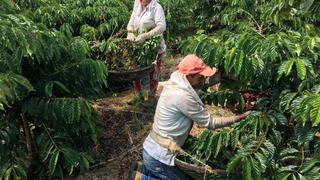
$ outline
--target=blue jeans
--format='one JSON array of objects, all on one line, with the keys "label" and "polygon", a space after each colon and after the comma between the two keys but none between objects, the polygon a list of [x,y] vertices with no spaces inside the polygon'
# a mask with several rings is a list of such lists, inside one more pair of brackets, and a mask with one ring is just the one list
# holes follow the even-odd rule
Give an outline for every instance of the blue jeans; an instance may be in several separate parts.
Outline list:
[{"label": "blue jeans", "polygon": [[148,171],[155,177],[162,180],[187,180],[191,179],[190,177],[183,172],[178,168],[174,166],[170,166],[163,163],[157,160],[152,157],[144,150],[143,151],[143,164]]}]

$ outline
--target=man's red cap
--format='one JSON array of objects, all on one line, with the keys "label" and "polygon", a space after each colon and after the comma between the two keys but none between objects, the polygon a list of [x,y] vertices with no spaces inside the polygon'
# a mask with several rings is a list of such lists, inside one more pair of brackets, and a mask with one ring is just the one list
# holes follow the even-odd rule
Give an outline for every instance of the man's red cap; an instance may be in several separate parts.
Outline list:
[{"label": "man's red cap", "polygon": [[183,74],[188,75],[199,74],[203,76],[209,77],[214,75],[217,71],[217,69],[215,68],[211,68],[205,64],[204,64],[203,60],[194,54],[189,54],[191,55],[187,55],[179,64],[178,67],[178,71]]}]

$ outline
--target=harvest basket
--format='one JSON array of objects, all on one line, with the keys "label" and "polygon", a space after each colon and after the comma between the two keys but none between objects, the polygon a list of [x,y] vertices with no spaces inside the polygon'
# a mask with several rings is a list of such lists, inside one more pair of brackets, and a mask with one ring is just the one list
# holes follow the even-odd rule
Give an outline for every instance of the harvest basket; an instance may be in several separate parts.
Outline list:
[{"label": "harvest basket", "polygon": [[124,71],[108,71],[109,81],[114,82],[120,83],[123,82],[127,82],[141,79],[148,76],[149,73],[154,70],[154,64],[151,64],[151,65],[141,68],[132,70]]},{"label": "harvest basket", "polygon": [[214,169],[210,167],[199,166],[182,161],[177,158],[175,160],[175,165],[180,169],[191,177],[196,180],[210,179],[214,179],[226,177],[227,175],[226,171],[222,169]]}]

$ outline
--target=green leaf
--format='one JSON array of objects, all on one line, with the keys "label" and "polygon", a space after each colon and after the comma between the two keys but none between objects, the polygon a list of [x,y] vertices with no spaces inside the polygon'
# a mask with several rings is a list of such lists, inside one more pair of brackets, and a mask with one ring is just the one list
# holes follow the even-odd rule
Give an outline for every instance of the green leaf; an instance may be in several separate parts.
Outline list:
[{"label": "green leaf", "polygon": [[299,157],[297,156],[291,155],[293,156],[284,156],[283,158],[279,159],[279,162],[284,163],[287,161],[291,162],[296,161],[300,160],[299,159]]},{"label": "green leaf", "polygon": [[312,102],[312,107],[310,111],[310,116],[312,124],[312,126],[318,126],[320,123],[320,95],[319,97],[315,97],[315,98]]},{"label": "green leaf", "polygon": [[[45,155],[43,156],[43,160],[46,160],[52,152],[56,151],[57,150],[53,148],[56,147],[52,144],[50,144],[50,146],[46,151]],[[50,142],[49,140],[48,142]]]},{"label": "green leaf", "polygon": [[297,70],[298,78],[299,76],[300,80],[304,80],[306,77],[307,70],[305,66],[304,61],[301,59],[296,59],[295,63]]},{"label": "green leaf", "polygon": [[5,180],[10,180],[11,179],[10,176],[11,178],[11,173],[13,169],[11,166],[10,168],[8,168],[5,172],[4,176]]},{"label": "green leaf", "polygon": [[316,38],[311,38],[308,43],[308,48],[312,50],[314,49],[316,42]]},{"label": "green leaf", "polygon": [[297,179],[294,174],[291,174],[292,180],[297,180]]},{"label": "green leaf", "polygon": [[62,152],[65,159],[68,164],[68,168],[67,166],[69,172],[68,172],[70,176],[73,172],[73,169],[78,166],[80,159],[80,154],[76,151],[70,148],[64,147],[66,148],[62,148],[61,151]]},{"label": "green leaf", "polygon": [[281,168],[277,171],[280,173],[287,172],[295,172],[295,169],[298,167],[294,165],[288,165],[290,166],[286,166],[280,167]]},{"label": "green leaf", "polygon": [[49,97],[53,96],[52,95],[53,83],[52,82],[48,82],[50,83],[46,84],[45,89],[45,95]]},{"label": "green leaf", "polygon": [[313,93],[320,94],[320,84],[315,85],[314,88],[313,86],[311,90]]},{"label": "green leaf", "polygon": [[241,51],[237,53],[236,61],[235,64],[235,68],[234,66],[237,75],[240,75],[241,70],[243,66],[244,56],[245,56],[243,51],[241,49]]},{"label": "green leaf", "polygon": [[234,168],[235,170],[236,166],[237,168],[242,159],[243,158],[240,153],[236,155],[229,161],[229,162],[227,166],[226,172],[227,171],[229,173],[233,171]]},{"label": "green leaf", "polygon": [[243,172],[244,178],[246,180],[251,180],[253,179],[251,171],[252,171],[252,169],[250,161],[246,158],[244,162],[243,168]]},{"label": "green leaf", "polygon": [[281,124],[281,125],[288,126],[288,119],[285,117],[287,116],[285,116],[281,113],[274,111],[273,110],[272,114],[269,115],[272,116],[277,120],[277,122]]},{"label": "green leaf", "polygon": [[205,41],[200,41],[197,45],[194,50],[194,53],[198,55],[199,56],[203,55],[202,54],[203,48],[205,47],[206,43]]},{"label": "green leaf", "polygon": [[311,169],[311,170],[304,174],[304,176],[307,177],[305,178],[309,180],[310,179],[320,179],[320,168],[319,166],[315,166],[315,167]]},{"label": "green leaf", "polygon": [[317,132],[317,129],[311,127],[310,123],[308,123],[304,126],[303,126],[300,124],[296,124],[295,129],[296,134],[299,145],[301,145],[305,143],[307,143],[313,140],[316,132]]},{"label": "green leaf", "polygon": [[71,165],[76,166],[80,159],[79,154],[78,152],[70,148],[62,148],[61,150],[65,158]]},{"label": "green leaf", "polygon": [[70,94],[71,92],[65,85],[58,81],[53,81],[54,84],[65,93]]},{"label": "green leaf", "polygon": [[268,140],[266,140],[263,145],[265,146],[263,147],[267,147],[266,148],[272,157],[273,153],[274,154],[276,147]]},{"label": "green leaf", "polygon": [[278,70],[278,75],[277,80],[279,80],[280,79],[282,75],[288,76],[291,73],[292,67],[295,61],[293,60],[295,59],[291,59],[283,62],[282,63]]},{"label": "green leaf", "polygon": [[309,159],[302,164],[300,169],[298,170],[303,174],[307,172],[313,168],[317,163],[320,163],[320,160],[319,160],[315,158],[316,159]]},{"label": "green leaf", "polygon": [[[215,62],[216,50],[215,48],[212,48],[209,53],[208,60],[210,62]],[[213,64],[211,65],[217,65],[217,63]]]},{"label": "green leaf", "polygon": [[267,166],[266,161],[267,163],[266,159],[267,158],[260,153],[258,152],[254,154],[254,155],[259,162],[259,164],[263,170],[265,170]]},{"label": "green leaf", "polygon": [[80,164],[80,174],[84,174],[85,172],[89,170],[89,162],[86,158],[85,156],[81,156],[81,160],[79,166]]},{"label": "green leaf", "polygon": [[217,156],[220,151],[222,144],[222,136],[220,133],[218,140],[216,150],[214,157],[218,157]]},{"label": "green leaf", "polygon": [[34,91],[33,87],[27,78],[23,76],[16,74],[12,73],[8,73],[4,74],[0,73],[0,90],[1,88],[0,95],[0,106],[2,107],[9,106],[23,99],[29,95],[32,91]]},{"label": "green leaf", "polygon": [[53,175],[55,173],[56,167],[58,160],[60,152],[58,151],[56,151],[51,157],[49,163],[49,170],[51,175]]},{"label": "green leaf", "polygon": [[214,140],[214,137],[216,136],[212,135],[211,135],[209,139],[209,143],[206,142],[207,146],[205,150],[205,158],[207,162],[208,160],[211,156],[212,152],[212,144]]},{"label": "green leaf", "polygon": [[14,168],[17,173],[17,176],[22,179],[27,179],[27,174],[25,170],[25,169],[22,168],[22,166],[18,165],[17,164]]},{"label": "green leaf", "polygon": [[278,180],[288,180],[288,177],[292,174],[288,172],[283,172],[278,174],[277,173],[276,178]]},{"label": "green leaf", "polygon": [[236,52],[236,47],[233,47],[231,50],[227,51],[226,58],[225,56],[224,68],[227,73],[229,73],[232,68],[233,67],[235,62],[234,58],[237,51]]},{"label": "green leaf", "polygon": [[280,110],[284,112],[285,111],[291,110],[290,109],[290,105],[292,102],[296,97],[298,93],[289,93],[291,92],[287,93],[281,98],[280,105],[280,107],[281,105]]},{"label": "green leaf", "polygon": [[252,168],[251,167],[252,171],[251,174],[255,177],[257,178],[255,179],[261,179],[260,176],[262,172],[264,172],[265,169],[263,168],[262,167],[257,160],[252,157],[254,156],[249,156],[248,158],[251,166]]},{"label": "green leaf", "polygon": [[299,152],[297,149],[293,148],[287,148],[285,149],[280,152],[280,156],[286,156],[292,154],[298,154]]},{"label": "green leaf", "polygon": [[305,178],[302,174],[298,173],[299,180],[307,180],[307,178]]}]

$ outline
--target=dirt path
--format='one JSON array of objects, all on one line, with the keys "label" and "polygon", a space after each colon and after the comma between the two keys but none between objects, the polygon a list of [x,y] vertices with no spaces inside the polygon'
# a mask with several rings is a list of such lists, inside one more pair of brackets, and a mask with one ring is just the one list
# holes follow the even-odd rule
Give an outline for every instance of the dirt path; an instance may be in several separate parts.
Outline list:
[{"label": "dirt path", "polygon": [[[154,108],[148,108],[131,106],[127,105],[127,101],[133,97],[133,92],[131,90],[123,92],[114,93],[109,97],[97,100],[95,107],[98,113],[100,134],[98,140],[99,144],[93,150],[99,162],[91,167],[92,170],[83,176],[74,177],[70,177],[66,179],[85,180],[118,180],[127,179],[130,172],[131,165],[134,161],[141,160],[142,144],[145,138],[148,134],[151,128],[153,120]],[[171,73],[175,70],[177,65],[182,58],[180,57],[167,57],[164,63],[161,76],[161,81],[165,81],[169,79]],[[211,112],[213,112],[218,115],[224,115],[229,114],[225,110],[211,106],[206,108]],[[194,125],[194,126],[190,134],[197,137],[203,130]],[[161,83],[159,83],[158,97],[161,90]]]}]

